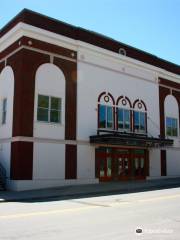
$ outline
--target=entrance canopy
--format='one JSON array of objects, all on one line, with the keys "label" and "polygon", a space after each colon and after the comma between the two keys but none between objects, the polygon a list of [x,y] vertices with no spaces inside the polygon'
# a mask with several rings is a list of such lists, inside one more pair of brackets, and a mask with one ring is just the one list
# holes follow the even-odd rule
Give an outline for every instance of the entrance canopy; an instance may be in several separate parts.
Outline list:
[{"label": "entrance canopy", "polygon": [[90,136],[90,143],[97,144],[117,145],[124,146],[145,147],[143,148],[155,147],[159,147],[172,146],[173,144],[173,140],[163,138],[159,137],[161,138],[148,137],[147,135],[141,135],[130,133],[131,134],[117,132],[111,133],[113,132],[109,133],[106,133]]}]

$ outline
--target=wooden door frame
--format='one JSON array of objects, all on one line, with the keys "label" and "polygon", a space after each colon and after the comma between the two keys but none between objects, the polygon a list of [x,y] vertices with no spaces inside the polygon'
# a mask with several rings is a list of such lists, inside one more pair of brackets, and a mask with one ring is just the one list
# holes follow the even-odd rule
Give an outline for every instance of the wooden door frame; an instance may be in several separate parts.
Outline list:
[{"label": "wooden door frame", "polygon": [[[124,148],[117,148],[119,147],[113,149],[129,150],[128,151],[130,152],[126,154],[124,153],[120,153],[113,151],[110,153],[104,152],[96,152],[96,160],[95,158],[96,164],[96,177],[98,177],[100,181],[108,181],[117,180],[121,181],[134,180],[144,180],[146,179],[147,171],[147,167],[149,167],[149,164],[147,163],[148,159],[148,151],[147,149],[143,149],[144,151],[144,155],[142,154],[134,154],[133,151],[137,148],[132,149]],[[129,168],[130,166],[129,175],[126,177],[119,177],[115,176],[115,171],[117,171],[118,170],[114,168],[116,167],[115,161],[118,157],[122,157],[123,158],[127,157],[129,162]],[[141,176],[134,176],[133,172],[134,167],[133,162],[135,157],[144,159],[144,174]],[[105,170],[105,175],[104,177],[100,177],[100,161],[104,160]],[[107,175],[107,158],[110,157],[111,159],[111,175],[109,178]]]}]

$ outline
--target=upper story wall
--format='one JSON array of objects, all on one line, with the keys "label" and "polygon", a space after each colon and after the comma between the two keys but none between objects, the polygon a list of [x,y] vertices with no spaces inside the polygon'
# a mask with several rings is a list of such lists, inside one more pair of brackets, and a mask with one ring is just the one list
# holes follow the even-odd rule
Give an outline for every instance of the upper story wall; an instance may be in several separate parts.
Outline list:
[{"label": "upper story wall", "polygon": [[151,71],[138,67],[134,64],[128,64],[124,61],[112,57],[108,57],[104,55],[80,49],[78,53],[78,72],[77,91],[78,95],[77,110],[78,134],[77,132],[78,139],[87,140],[90,135],[96,134],[98,126],[98,96],[103,92],[109,92],[113,97],[115,101],[122,95],[128,97],[133,105],[135,100],[139,99],[146,103],[148,120],[147,125],[147,130],[150,136],[158,137],[160,133],[159,122],[159,89],[156,72]]}]

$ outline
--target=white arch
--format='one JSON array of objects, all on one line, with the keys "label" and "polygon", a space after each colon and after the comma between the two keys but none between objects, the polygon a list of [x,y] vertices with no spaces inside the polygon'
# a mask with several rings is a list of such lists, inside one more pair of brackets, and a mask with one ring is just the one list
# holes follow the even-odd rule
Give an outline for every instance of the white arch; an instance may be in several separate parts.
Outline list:
[{"label": "white arch", "polygon": [[[64,133],[65,113],[65,77],[63,73],[56,65],[50,63],[46,63],[42,65],[41,65],[37,70],[35,78],[35,89],[34,120],[35,124],[37,124],[34,129],[34,136],[41,137],[60,138],[64,138]],[[56,126],[52,124],[46,125],[37,121],[37,102],[38,94],[49,96],[57,97],[61,98],[62,103],[62,107],[61,124],[56,124]]]},{"label": "white arch", "polygon": [[[14,75],[13,70],[10,66],[6,66],[2,71],[0,75],[0,114],[0,138],[5,138],[12,137],[12,133],[13,117],[13,110],[14,92]],[[6,124],[2,125],[2,101],[5,97],[7,100],[7,109]]]},{"label": "white arch", "polygon": [[43,91],[43,93],[47,92],[47,93],[51,92],[55,94],[60,94],[60,93],[64,94],[65,92],[65,77],[63,73],[56,65],[49,63],[44,63],[46,64],[42,64],[37,70],[36,75],[35,81],[36,79],[36,90]]},{"label": "white arch", "polygon": [[167,116],[179,119],[179,110],[178,103],[176,99],[173,95],[170,95],[166,96],[164,103],[165,115],[166,116]]},{"label": "white arch", "polygon": [[[0,138],[2,139],[6,138],[10,138],[12,137],[13,125],[13,113],[14,93],[14,75],[13,70],[10,66],[6,66],[2,71],[0,75]],[[11,143],[7,142],[9,143],[5,143],[1,144],[0,159],[1,164],[3,165],[6,170],[7,177],[11,176],[10,175],[10,169],[11,149]],[[2,124],[2,109],[3,99],[7,99],[6,124]]]}]

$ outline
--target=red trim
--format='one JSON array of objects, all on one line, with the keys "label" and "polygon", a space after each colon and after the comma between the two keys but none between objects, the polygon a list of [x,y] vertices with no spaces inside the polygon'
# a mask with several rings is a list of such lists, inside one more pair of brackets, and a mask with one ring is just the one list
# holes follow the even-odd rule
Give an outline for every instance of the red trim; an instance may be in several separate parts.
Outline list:
[{"label": "red trim", "polygon": [[33,164],[33,143],[31,142],[12,142],[11,145],[11,165],[10,176],[12,180],[32,180]]},{"label": "red trim", "polygon": [[161,150],[161,176],[166,176],[167,174],[167,170],[166,155],[166,150]]},{"label": "red trim", "polygon": [[159,84],[165,85],[166,86],[170,88],[170,87],[178,89],[180,89],[180,84],[169,80],[163,78],[159,78]]},{"label": "red trim", "polygon": [[77,177],[77,145],[74,145],[66,144],[66,148],[65,152],[66,150],[65,157],[66,155],[65,166],[65,178],[68,179],[76,179]]},{"label": "red trim", "polygon": [[164,101],[166,97],[166,96],[170,94],[170,89],[160,86],[159,87],[159,102],[160,118],[160,133],[161,137],[165,137],[165,120],[164,105]]},{"label": "red trim", "polygon": [[0,75],[1,73],[1,72],[5,66],[5,62],[3,61],[4,62],[0,62]]}]

